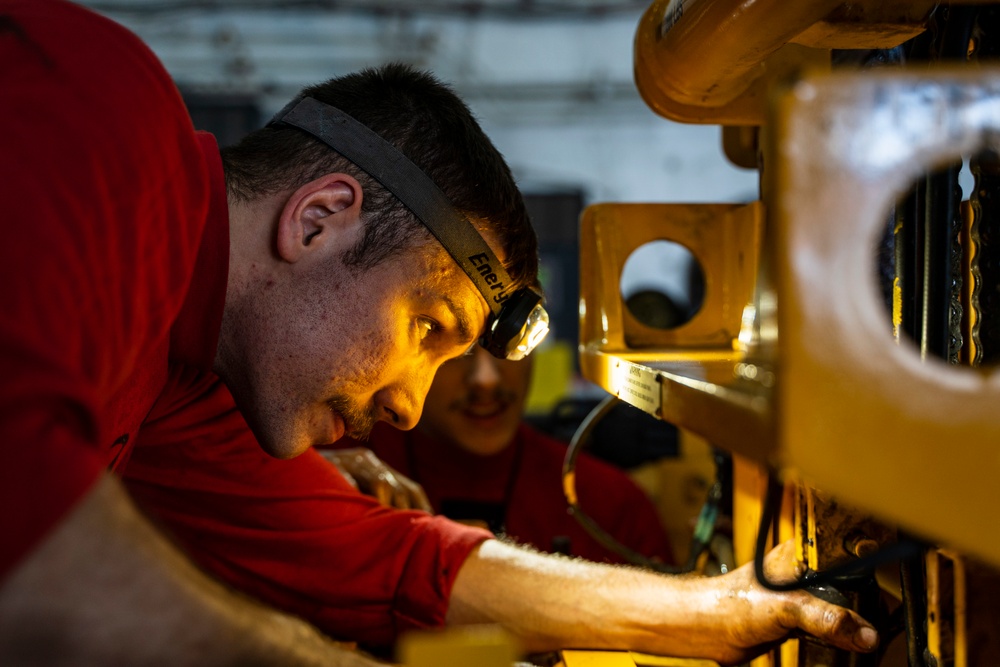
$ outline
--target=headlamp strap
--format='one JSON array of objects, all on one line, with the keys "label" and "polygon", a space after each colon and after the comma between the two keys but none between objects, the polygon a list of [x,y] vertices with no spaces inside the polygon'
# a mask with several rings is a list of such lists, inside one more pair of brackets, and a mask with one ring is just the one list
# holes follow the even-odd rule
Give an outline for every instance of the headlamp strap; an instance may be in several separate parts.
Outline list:
[{"label": "headlamp strap", "polygon": [[372,130],[341,110],[310,97],[293,100],[269,122],[268,126],[284,124],[303,130],[328,145],[378,181],[407,207],[430,231],[469,277],[486,300],[494,315],[498,315],[504,303],[514,291],[512,281],[493,251],[467,218],[458,212],[444,193],[429,176],[399,150]]}]

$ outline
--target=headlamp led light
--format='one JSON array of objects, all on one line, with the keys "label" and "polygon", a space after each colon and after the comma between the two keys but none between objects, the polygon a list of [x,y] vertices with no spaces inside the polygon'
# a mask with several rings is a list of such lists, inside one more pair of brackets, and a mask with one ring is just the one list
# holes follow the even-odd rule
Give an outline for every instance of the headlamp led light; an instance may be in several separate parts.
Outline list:
[{"label": "headlamp led light", "polygon": [[480,342],[494,357],[512,360],[520,360],[527,356],[549,332],[549,318],[541,303],[543,297],[533,290],[525,288],[519,290],[506,301],[499,315],[494,318]]},{"label": "headlamp led light", "polygon": [[269,122],[268,126],[287,125],[304,131],[328,145],[378,181],[404,204],[432,233],[470,279],[485,299],[491,310],[491,316],[479,343],[497,358],[516,360],[526,357],[548,333],[548,316],[542,305],[542,295],[528,287],[511,291],[513,281],[487,243],[467,218],[456,210],[444,193],[423,171],[401,152],[376,133],[341,110],[310,97],[292,101]]}]

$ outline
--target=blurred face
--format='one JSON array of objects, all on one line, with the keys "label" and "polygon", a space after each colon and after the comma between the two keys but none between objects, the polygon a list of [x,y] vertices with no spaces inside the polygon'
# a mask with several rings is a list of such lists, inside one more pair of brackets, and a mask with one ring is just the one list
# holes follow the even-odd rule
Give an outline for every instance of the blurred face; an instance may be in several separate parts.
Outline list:
[{"label": "blurred face", "polygon": [[521,418],[530,379],[531,360],[513,361],[499,360],[477,346],[471,354],[448,361],[439,368],[429,391],[419,428],[431,436],[478,455],[487,456],[500,452],[511,443]]},{"label": "blurred face", "polygon": [[346,434],[364,439],[376,421],[386,421],[401,429],[411,429],[419,419],[426,394],[437,369],[443,362],[462,354],[477,340],[489,311],[485,301],[442,249],[435,245],[411,250],[358,274],[339,264],[295,265],[296,279],[264,283],[241,322],[247,356],[241,381],[227,382],[262,446],[273,455],[285,458],[297,455],[312,445],[331,443]]}]

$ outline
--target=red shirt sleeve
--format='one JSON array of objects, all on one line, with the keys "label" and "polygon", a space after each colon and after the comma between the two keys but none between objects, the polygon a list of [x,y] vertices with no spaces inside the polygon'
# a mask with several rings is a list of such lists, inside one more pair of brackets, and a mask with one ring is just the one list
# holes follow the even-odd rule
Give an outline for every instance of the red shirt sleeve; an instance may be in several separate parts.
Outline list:
[{"label": "red shirt sleeve", "polygon": [[310,621],[334,637],[374,645],[388,645],[403,630],[443,625],[453,580],[469,552],[491,534],[417,511],[391,510],[357,492],[314,450],[292,460],[273,459],[259,448],[221,381],[209,376],[193,377],[191,370],[176,373],[145,426],[123,477],[139,505],[164,527],[197,562],[229,584]]},{"label": "red shirt sleeve", "polygon": [[152,53],[129,31],[83,8],[68,3],[36,0],[4,4],[0,43],[0,125],[5,129],[0,158],[0,283],[5,287],[0,316],[0,439],[3,455],[0,483],[0,582],[93,484],[107,464],[114,440],[143,417],[150,406],[135,406],[139,416],[108,420],[109,405],[134,381],[133,370],[163,344],[183,298],[200,228],[177,221],[204,218],[207,196],[204,164],[179,93]]}]

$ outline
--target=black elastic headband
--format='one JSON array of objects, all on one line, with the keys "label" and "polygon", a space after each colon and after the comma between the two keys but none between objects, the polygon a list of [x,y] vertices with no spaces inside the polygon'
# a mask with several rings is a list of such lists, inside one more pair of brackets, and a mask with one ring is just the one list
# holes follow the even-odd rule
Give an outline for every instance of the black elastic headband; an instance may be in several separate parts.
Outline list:
[{"label": "black elastic headband", "polygon": [[291,102],[270,121],[269,126],[283,124],[298,128],[321,140],[377,180],[406,206],[432,233],[466,274],[484,297],[494,315],[498,315],[504,303],[512,293],[512,280],[487,243],[466,217],[457,211],[443,191],[415,164],[400,151],[368,127],[336,108],[308,96]]}]

